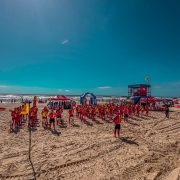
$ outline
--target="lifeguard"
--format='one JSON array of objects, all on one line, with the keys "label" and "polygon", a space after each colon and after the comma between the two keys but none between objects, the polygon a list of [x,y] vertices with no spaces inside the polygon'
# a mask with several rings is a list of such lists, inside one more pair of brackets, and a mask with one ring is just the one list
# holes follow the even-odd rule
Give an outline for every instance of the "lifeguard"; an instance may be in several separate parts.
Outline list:
[{"label": "lifeguard", "polygon": [[117,113],[114,119],[113,120],[114,124],[115,122],[114,136],[116,139],[116,129],[118,133],[118,138],[120,135],[120,131],[121,125],[120,127],[121,119],[118,113]]},{"label": "lifeguard", "polygon": [[15,126],[17,116],[16,112],[16,108],[15,107],[13,111],[11,111],[12,122],[11,120],[10,125],[10,130],[13,130],[13,126]]},{"label": "lifeguard", "polygon": [[49,124],[49,129],[51,129],[51,125],[52,123],[55,131],[55,120],[56,114],[53,110],[53,108],[49,114],[50,122],[49,120],[50,126]]},{"label": "lifeguard", "polygon": [[59,122],[60,124],[61,122],[61,126],[63,123],[61,117],[63,111],[60,107],[56,110],[57,118],[56,116],[57,126]]},{"label": "lifeguard", "polygon": [[148,117],[149,111],[149,106],[147,104],[145,107],[146,113],[147,118]]},{"label": "lifeguard", "polygon": [[127,122],[128,122],[128,109],[129,108],[125,107],[123,112],[124,114],[124,121]]},{"label": "lifeguard", "polygon": [[74,111],[72,107],[70,108],[68,114],[69,112],[69,124],[74,125],[74,121],[73,117]]},{"label": "lifeguard", "polygon": [[43,107],[45,108],[43,109],[41,115],[42,113],[42,126],[44,127],[48,125],[47,119],[48,111],[47,107]]}]

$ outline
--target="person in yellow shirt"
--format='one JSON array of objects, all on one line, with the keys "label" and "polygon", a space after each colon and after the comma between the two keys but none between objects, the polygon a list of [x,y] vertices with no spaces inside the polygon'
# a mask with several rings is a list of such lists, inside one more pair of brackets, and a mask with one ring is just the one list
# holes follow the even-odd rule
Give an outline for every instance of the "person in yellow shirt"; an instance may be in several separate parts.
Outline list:
[{"label": "person in yellow shirt", "polygon": [[42,113],[42,127],[44,127],[48,125],[47,119],[48,113],[48,108],[46,106],[42,111],[41,115]]}]

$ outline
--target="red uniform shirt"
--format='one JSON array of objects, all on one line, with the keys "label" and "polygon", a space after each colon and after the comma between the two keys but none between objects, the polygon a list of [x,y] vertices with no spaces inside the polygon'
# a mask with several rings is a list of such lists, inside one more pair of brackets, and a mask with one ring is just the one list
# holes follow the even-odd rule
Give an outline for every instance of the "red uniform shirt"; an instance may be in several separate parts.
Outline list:
[{"label": "red uniform shirt", "polygon": [[113,122],[116,124],[120,124],[121,120],[119,116],[118,115],[114,118]]},{"label": "red uniform shirt", "polygon": [[56,114],[54,112],[50,112],[49,114],[49,118],[52,119],[54,119]]}]

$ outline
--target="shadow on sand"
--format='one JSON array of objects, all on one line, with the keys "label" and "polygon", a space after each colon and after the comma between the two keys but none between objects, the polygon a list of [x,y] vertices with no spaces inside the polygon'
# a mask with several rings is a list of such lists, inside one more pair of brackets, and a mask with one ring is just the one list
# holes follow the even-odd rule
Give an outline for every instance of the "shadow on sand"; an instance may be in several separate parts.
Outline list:
[{"label": "shadow on sand", "polygon": [[77,128],[81,127],[77,124],[74,124],[71,126],[75,127],[79,127]]},{"label": "shadow on sand", "polygon": [[15,128],[17,129],[13,129],[9,132],[12,133],[18,134],[16,133],[20,132],[20,128]]},{"label": "shadow on sand", "polygon": [[106,123],[111,123],[113,122],[109,120],[105,120]]},{"label": "shadow on sand", "polygon": [[99,122],[101,121],[96,120],[96,123],[99,124],[105,124],[101,122]]},{"label": "shadow on sand", "polygon": [[57,136],[60,136],[61,132],[59,132],[56,130],[51,130],[51,133]]},{"label": "shadow on sand", "polygon": [[36,127],[32,127],[27,130],[33,132],[37,131],[37,128]]},{"label": "shadow on sand", "polygon": [[131,122],[128,123],[135,126],[139,126],[139,124]]},{"label": "shadow on sand", "polygon": [[86,120],[86,125],[89,126],[93,126],[93,124],[91,122],[87,121]]},{"label": "shadow on sand", "polygon": [[145,117],[141,117],[141,119],[145,119],[148,120],[150,118]]},{"label": "shadow on sand", "polygon": [[57,126],[60,128],[67,128],[67,124],[63,124],[61,125]]},{"label": "shadow on sand", "polygon": [[130,144],[134,144],[138,146],[140,145],[134,141],[126,139],[126,138],[121,137],[120,139],[124,142]]}]

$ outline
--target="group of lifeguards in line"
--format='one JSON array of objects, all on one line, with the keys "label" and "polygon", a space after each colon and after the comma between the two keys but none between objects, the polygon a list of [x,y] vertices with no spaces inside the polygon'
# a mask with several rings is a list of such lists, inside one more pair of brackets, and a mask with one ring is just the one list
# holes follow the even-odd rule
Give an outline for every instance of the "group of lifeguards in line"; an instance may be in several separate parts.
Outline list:
[{"label": "group of lifeguards in line", "polygon": [[96,117],[103,119],[101,120],[106,120],[106,117],[113,121],[115,123],[114,134],[115,138],[116,136],[116,131],[118,135],[119,137],[120,135],[120,131],[121,125],[120,127],[121,119],[124,119],[124,122],[128,122],[128,117],[133,118],[133,116],[137,116],[137,117],[145,115],[148,116],[149,114],[149,108],[148,106],[144,106],[139,104],[135,105],[130,105],[126,104],[124,105],[120,105],[112,103],[108,103],[110,104],[98,105],[92,105],[88,106],[84,105],[78,105],[76,108],[76,116],[82,121],[86,121],[86,117],[90,119],[92,119],[92,121],[96,121]]},{"label": "group of lifeguards in line", "polygon": [[[138,104],[136,105],[129,104],[120,105],[112,103],[105,103],[107,104],[91,105],[78,105],[74,108],[72,107],[68,110],[69,118],[69,123],[70,125],[74,125],[74,114],[76,114],[76,117],[80,119],[81,121],[86,122],[86,118],[92,119],[92,121],[96,121],[97,117],[103,120],[107,118],[115,123],[115,128],[114,133],[115,137],[116,137],[116,133],[117,131],[119,137],[120,135],[120,127],[121,119],[124,119],[124,122],[128,122],[128,118],[133,118],[133,116],[141,117],[144,115],[148,116],[149,112],[149,107]],[[42,117],[42,127],[48,127],[50,130],[52,126],[55,131],[55,122],[58,126],[59,124],[63,125],[62,116],[63,110],[60,104],[57,108],[53,109],[48,109],[48,107],[44,107],[44,108],[41,113]],[[23,111],[25,107],[25,105],[22,106],[18,107],[11,111],[12,120],[10,124],[10,131],[11,129],[20,127],[25,119],[27,120],[27,118],[28,114],[22,114]],[[37,115],[38,109],[35,105],[35,107],[30,108],[28,124],[28,128],[34,127],[35,126],[35,122],[37,119]],[[49,122],[48,124],[48,120],[49,118]]]},{"label": "group of lifeguards in line", "polygon": [[[138,104],[136,105],[120,105],[112,103],[107,103],[109,104],[93,105],[77,105],[75,108],[71,107],[68,112],[69,116],[68,120],[69,124],[74,125],[74,114],[76,114],[76,117],[80,119],[82,121],[86,122],[86,118],[92,119],[92,121],[96,121],[96,117],[101,118],[99,119],[106,120],[107,117],[115,123],[115,133],[116,135],[116,130],[118,130],[118,137],[120,133],[120,123],[122,118],[126,122],[128,122],[128,117],[133,118],[133,116],[141,117],[144,115],[148,116],[149,112],[149,107],[147,106],[142,106]],[[59,124],[63,125],[62,116],[63,111],[61,106],[58,106],[57,108],[49,110],[46,106],[42,111],[42,125],[43,127],[48,126],[50,130],[51,128],[52,124],[55,131],[55,124]],[[49,127],[48,124],[48,117],[49,119]]]},{"label": "group of lifeguards in line", "polygon": [[113,120],[113,116],[116,114],[117,114],[127,122],[128,121],[128,117],[133,118],[133,116],[137,116],[137,117],[145,115],[148,116],[149,112],[149,108],[150,107],[137,104],[138,105],[127,105],[129,104],[124,105],[120,105],[112,103],[108,103],[110,104],[92,105],[87,106],[85,105],[78,105],[76,108],[76,116],[82,120],[83,121],[85,121],[85,117],[87,117],[90,119],[95,120],[95,117],[98,117],[105,121],[106,117],[110,119],[111,120]]},{"label": "group of lifeguards in line", "polygon": [[18,107],[17,107],[12,110],[10,110],[11,114],[10,129],[10,131],[14,129],[15,128],[19,128],[25,120],[27,121],[28,119],[28,128],[34,127],[35,125],[35,121],[37,120],[37,116],[38,108],[35,106],[30,108],[29,111],[29,120],[28,117],[28,113],[26,114],[22,113],[25,112],[25,105],[23,105]]}]

